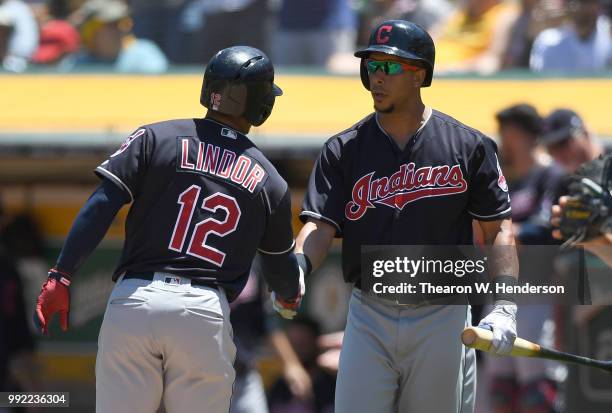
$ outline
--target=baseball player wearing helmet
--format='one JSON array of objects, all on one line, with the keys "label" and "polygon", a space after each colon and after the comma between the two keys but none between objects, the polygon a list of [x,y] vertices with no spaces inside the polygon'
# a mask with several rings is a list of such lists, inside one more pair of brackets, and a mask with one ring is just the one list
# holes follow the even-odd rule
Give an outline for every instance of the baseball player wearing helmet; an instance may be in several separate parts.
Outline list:
[{"label": "baseball player wearing helmet", "polygon": [[[337,413],[366,412],[449,413],[474,411],[475,356],[473,351],[463,347],[459,339],[462,329],[470,324],[470,307],[457,295],[457,305],[430,305],[426,303],[402,305],[362,289],[360,259],[361,245],[464,245],[473,243],[473,220],[482,231],[487,244],[505,247],[492,259],[497,262],[496,274],[509,283],[516,282],[518,267],[511,226],[508,190],[498,162],[495,143],[481,133],[440,112],[424,106],[419,88],[431,86],[435,53],[433,40],[421,27],[407,21],[394,20],[381,23],[371,33],[368,47],[354,54],[361,59],[361,80],[372,96],[375,112],[326,142],[312,172],[301,216],[305,224],[297,238],[296,251],[306,255],[315,269],[325,257],[334,236],[343,238],[342,259],[344,280],[354,284],[339,365],[335,405]],[[500,296],[492,311],[479,324],[493,330],[495,352],[508,353],[516,336],[516,304]]]},{"label": "baseball player wearing helmet", "polygon": [[132,202],[126,224],[126,236],[122,256],[113,277],[116,284],[110,297],[99,336],[96,366],[96,412],[130,412],[154,413],[162,401],[168,413],[206,412],[227,413],[235,375],[233,364],[235,355],[228,305],[244,288],[255,253],[259,251],[266,280],[275,293],[275,306],[286,318],[294,315],[303,293],[303,259],[294,255],[289,188],[272,165],[246,136],[252,125],[259,126],[267,119],[281,90],[273,83],[274,69],[264,52],[251,47],[237,46],[219,51],[207,65],[200,101],[208,110],[205,118],[167,121],[139,127],[95,172],[103,180],[76,218],[57,262],[43,286],[36,307],[36,320],[45,333],[53,314],[60,313],[62,329],[68,329],[69,288],[73,274],[102,238],[116,213],[125,203]]}]

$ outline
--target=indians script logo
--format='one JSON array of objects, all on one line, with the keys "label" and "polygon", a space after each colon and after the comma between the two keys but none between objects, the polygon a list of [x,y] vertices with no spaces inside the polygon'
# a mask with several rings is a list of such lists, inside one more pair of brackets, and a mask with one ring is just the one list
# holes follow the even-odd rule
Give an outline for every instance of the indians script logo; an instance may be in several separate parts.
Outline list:
[{"label": "indians script logo", "polygon": [[415,164],[411,162],[401,166],[399,170],[390,176],[373,179],[375,171],[365,175],[354,184],[352,191],[352,200],[345,205],[345,216],[350,220],[360,220],[369,208],[375,208],[377,203],[401,210],[408,204],[423,198],[451,195],[466,192],[467,184],[463,176],[462,170],[458,164],[451,167],[447,165],[423,167],[415,170]]}]

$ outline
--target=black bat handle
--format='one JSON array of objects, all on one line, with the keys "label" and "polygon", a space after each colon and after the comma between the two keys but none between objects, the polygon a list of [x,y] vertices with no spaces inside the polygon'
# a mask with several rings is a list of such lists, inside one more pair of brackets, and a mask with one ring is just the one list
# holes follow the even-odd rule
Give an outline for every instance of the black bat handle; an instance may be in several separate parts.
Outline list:
[{"label": "black bat handle", "polygon": [[599,368],[604,370],[611,374],[612,374],[612,361],[604,361],[576,355],[563,352],[556,350],[550,349],[545,347],[541,347],[540,352],[541,357],[549,359],[556,360],[564,362],[571,362],[576,364],[589,366]]}]

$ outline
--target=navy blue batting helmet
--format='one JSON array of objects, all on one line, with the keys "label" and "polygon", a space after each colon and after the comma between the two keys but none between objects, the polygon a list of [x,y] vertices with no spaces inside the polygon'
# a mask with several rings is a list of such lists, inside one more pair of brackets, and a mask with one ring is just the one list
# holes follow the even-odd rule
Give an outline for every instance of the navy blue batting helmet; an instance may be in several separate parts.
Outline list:
[{"label": "navy blue batting helmet", "polygon": [[201,104],[210,110],[237,117],[245,117],[253,126],[258,126],[264,123],[271,113],[276,97],[282,95],[282,90],[274,84],[274,68],[269,58],[259,49],[247,46],[234,46],[222,50],[213,56],[206,67],[200,100]]}]

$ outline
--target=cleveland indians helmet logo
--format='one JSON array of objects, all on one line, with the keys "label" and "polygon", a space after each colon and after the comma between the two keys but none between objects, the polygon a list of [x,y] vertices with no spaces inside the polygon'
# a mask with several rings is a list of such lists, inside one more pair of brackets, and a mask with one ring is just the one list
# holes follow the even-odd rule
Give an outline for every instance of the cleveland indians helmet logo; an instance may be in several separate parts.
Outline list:
[{"label": "cleveland indians helmet logo", "polygon": [[392,30],[393,27],[390,25],[382,25],[378,30],[376,36],[376,42],[379,44],[383,44],[387,43],[390,39],[390,34]]},{"label": "cleveland indians helmet logo", "polygon": [[467,188],[467,183],[464,178],[460,165],[449,166],[445,165],[433,167],[429,166],[419,168],[415,170],[415,164],[411,162],[401,166],[399,170],[394,173],[389,177],[384,177],[373,179],[375,172],[371,172],[363,176],[355,182],[352,191],[352,200],[347,203],[345,209],[345,217],[350,220],[359,220],[371,208],[376,208],[376,203],[401,210],[408,204],[423,198],[451,195],[465,192]]}]

